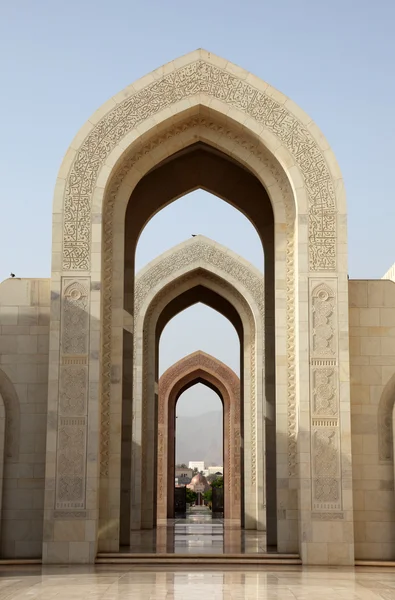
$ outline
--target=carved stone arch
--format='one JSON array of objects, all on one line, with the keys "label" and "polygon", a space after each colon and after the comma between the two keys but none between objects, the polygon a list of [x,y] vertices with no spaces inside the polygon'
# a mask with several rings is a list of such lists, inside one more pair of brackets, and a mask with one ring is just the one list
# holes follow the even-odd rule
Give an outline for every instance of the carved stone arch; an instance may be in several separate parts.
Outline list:
[{"label": "carved stone arch", "polygon": [[226,365],[217,359],[201,351],[197,351],[185,357],[170,367],[161,377],[159,381],[158,406],[158,439],[157,464],[157,486],[158,490],[157,525],[165,524],[167,517],[172,515],[174,508],[173,498],[174,464],[172,458],[174,454],[174,442],[175,410],[176,403],[180,395],[187,389],[198,381],[205,382],[220,395],[223,404],[224,416],[224,459],[225,471],[224,476],[225,496],[224,517],[228,524],[239,527],[241,523],[241,418],[240,395],[240,381],[236,374]]},{"label": "carved stone arch", "polygon": [[395,375],[394,373],[385,386],[381,396],[378,408],[378,446],[379,460],[385,462],[393,462],[394,458],[393,437],[393,417],[395,401]]},{"label": "carved stone arch", "polygon": [[[344,196],[336,183],[340,178],[340,172],[335,159],[324,137],[309,117],[291,101],[264,82],[230,63],[202,50],[198,50],[140,80],[103,106],[87,123],[72,146],[60,174],[64,179],[59,194],[62,206],[55,207],[65,213],[63,229],[63,265],[65,269],[87,271],[90,267],[91,213],[97,180],[105,183],[110,175],[108,166],[123,163],[126,149],[138,138],[140,142],[154,127],[157,131],[165,120],[196,106],[206,106],[223,114],[257,138],[262,140],[279,162],[291,181],[298,179],[297,187],[305,187],[307,197],[303,203],[309,215],[310,263],[312,270],[336,270],[336,251],[337,211],[346,214]],[[83,204],[84,210],[76,209]]]},{"label": "carved stone arch", "polygon": [[[154,260],[136,277],[136,293],[134,330],[135,362],[135,387],[133,395],[136,416],[133,421],[135,440],[142,440],[135,447],[137,453],[142,448],[142,456],[134,459],[137,471],[142,471],[141,489],[145,499],[143,509],[138,502],[133,508],[132,522],[138,523],[142,518],[145,527],[149,525],[153,509],[144,490],[153,488],[147,478],[151,472],[150,466],[153,456],[148,460],[149,449],[154,447],[155,440],[150,438],[153,405],[147,400],[155,396],[154,381],[149,374],[156,371],[155,354],[149,351],[149,345],[154,344],[157,326],[160,316],[167,306],[186,291],[200,285],[211,290],[231,303],[241,317],[243,332],[244,384],[246,388],[244,403],[248,428],[245,432],[247,442],[245,489],[250,501],[246,503],[251,514],[245,516],[247,528],[265,528],[264,495],[254,505],[253,497],[257,497],[258,489],[264,494],[263,457],[257,450],[263,443],[262,421],[265,411],[263,400],[264,368],[257,361],[257,357],[263,354],[264,326],[264,282],[262,274],[254,267],[231,251],[202,236],[196,236]],[[137,359],[141,354],[143,358],[141,367]],[[138,414],[143,417],[140,423]]]},{"label": "carved stone arch", "polygon": [[[133,420],[134,431],[133,438],[138,441],[135,447],[137,453],[142,446],[142,456],[134,458],[135,470],[142,473],[141,489],[144,494],[144,508],[138,501],[134,507],[132,521],[138,523],[142,517],[145,526],[149,526],[153,508],[144,489],[153,489],[147,478],[152,471],[150,467],[153,457],[146,458],[156,441],[150,438],[153,405],[147,400],[155,396],[154,381],[148,374],[156,370],[154,353],[148,351],[149,343],[154,343],[157,324],[165,307],[187,290],[200,286],[211,290],[231,303],[239,314],[243,324],[244,370],[246,391],[244,402],[248,427],[245,432],[247,442],[246,461],[247,466],[245,484],[249,501],[247,505],[250,512],[246,519],[246,527],[265,528],[264,497],[256,504],[252,498],[256,496],[258,488],[264,495],[263,464],[263,455],[256,451],[263,444],[262,420],[264,416],[262,365],[257,364],[257,356],[263,353],[263,328],[264,314],[263,276],[258,270],[229,250],[202,236],[196,236],[155,260],[138,276],[136,281],[137,307],[134,331],[135,356],[144,356],[141,367],[136,361],[134,398],[135,416]],[[148,517],[140,516],[142,509]],[[174,255],[178,259],[169,260]]]},{"label": "carved stone arch", "polygon": [[[273,255],[271,259],[274,296],[273,323],[275,330],[275,386],[278,423],[276,438],[280,445],[278,486],[282,486],[281,514],[288,521],[279,527],[282,549],[292,551],[297,543],[304,562],[313,563],[317,560],[310,538],[312,511],[321,511],[325,521],[341,506],[347,522],[352,512],[352,500],[348,493],[344,461],[338,464],[334,480],[339,500],[332,504],[317,496],[315,482],[324,476],[326,465],[313,460],[314,448],[297,452],[298,414],[303,420],[301,435],[314,437],[318,426],[314,412],[317,368],[331,368],[335,417],[330,421],[339,451],[350,455],[349,422],[347,237],[345,194],[339,167],[325,139],[311,119],[288,98],[251,74],[201,49],[160,68],[117,95],[92,116],[72,143],[59,172],[54,199],[54,218],[51,325],[53,331],[60,331],[60,346],[64,346],[64,322],[68,305],[64,297],[66,282],[77,281],[87,285],[87,326],[83,353],[60,354],[57,335],[50,338],[51,374],[48,401],[49,412],[59,416],[55,434],[48,428],[48,439],[58,450],[46,453],[48,464],[57,474],[55,498],[50,477],[46,482],[47,519],[50,523],[55,509],[59,519],[67,522],[66,499],[60,497],[62,475],[59,466],[67,455],[61,433],[65,418],[59,412],[63,391],[62,375],[65,363],[84,365],[84,415],[68,414],[67,431],[80,439],[78,469],[67,475],[76,494],[71,504],[93,522],[81,560],[93,562],[99,528],[97,487],[101,484],[100,505],[108,513],[99,529],[107,534],[106,549],[117,548],[117,520],[109,519],[119,501],[119,490],[110,476],[120,470],[120,440],[111,440],[112,467],[99,483],[94,469],[100,458],[100,404],[105,405],[105,420],[112,420],[114,430],[119,432],[122,396],[122,358],[124,314],[125,212],[138,185],[164,161],[200,142],[247,170],[263,188],[273,209]],[[329,319],[333,341],[319,353],[313,323],[317,298],[311,294],[315,286],[325,282],[334,291],[334,310]],[[347,556],[352,563],[352,541],[340,542],[330,534],[324,556]],[[44,543],[44,557],[48,549],[71,543],[66,525],[57,539]],[[263,213],[257,203],[249,211],[247,215],[255,225]],[[293,514],[300,518],[300,528],[295,521],[290,530],[288,519]],[[134,315],[130,314],[128,331],[132,336]],[[159,194],[157,204],[147,220],[161,207]],[[300,497],[296,512],[295,489]],[[256,360],[260,368],[264,358]]]}]

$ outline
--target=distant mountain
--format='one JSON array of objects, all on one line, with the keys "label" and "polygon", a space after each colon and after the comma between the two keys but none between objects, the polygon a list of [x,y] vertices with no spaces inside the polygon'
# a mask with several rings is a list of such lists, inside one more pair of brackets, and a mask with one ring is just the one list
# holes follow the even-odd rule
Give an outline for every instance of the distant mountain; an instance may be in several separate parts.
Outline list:
[{"label": "distant mountain", "polygon": [[194,417],[178,416],[176,424],[176,464],[185,463],[194,460],[204,460],[206,465],[223,465],[223,418],[222,411],[213,411]]}]

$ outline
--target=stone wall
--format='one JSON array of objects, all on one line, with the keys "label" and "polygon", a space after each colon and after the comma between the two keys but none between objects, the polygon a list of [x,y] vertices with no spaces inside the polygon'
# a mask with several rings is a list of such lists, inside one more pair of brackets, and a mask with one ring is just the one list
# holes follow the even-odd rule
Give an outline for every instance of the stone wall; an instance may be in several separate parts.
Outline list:
[{"label": "stone wall", "polygon": [[394,467],[392,443],[392,410],[395,398],[394,374],[395,370],[395,283],[389,280],[356,280],[349,282],[350,352],[351,386],[351,414],[355,547],[355,557],[361,559],[395,559],[395,516]]},{"label": "stone wall", "polygon": [[6,280],[0,284],[0,394],[5,405],[6,423],[4,462],[3,499],[1,510],[1,534],[0,557],[40,557],[42,553],[47,406],[50,291],[50,279],[15,279]]}]

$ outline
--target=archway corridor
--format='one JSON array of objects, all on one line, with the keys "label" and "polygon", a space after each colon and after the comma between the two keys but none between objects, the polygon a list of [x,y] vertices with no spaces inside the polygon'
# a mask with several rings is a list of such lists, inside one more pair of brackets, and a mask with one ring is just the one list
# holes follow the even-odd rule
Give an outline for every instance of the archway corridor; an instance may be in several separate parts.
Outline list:
[{"label": "archway corridor", "polygon": [[[229,504],[230,534],[244,530],[255,536],[266,530],[267,545],[283,553],[299,554],[304,563],[352,564],[353,555],[349,389],[347,244],[345,196],[338,166],[324,137],[299,107],[261,80],[204,50],[197,50],[140,81],[99,110],[76,137],[61,167],[54,200],[54,236],[51,290],[51,320],[49,385],[47,441],[44,528],[50,532],[42,547],[46,562],[73,560],[75,527],[69,526],[70,513],[81,529],[78,562],[91,562],[131,542],[131,536],[158,533],[162,521],[168,519],[164,484],[161,502],[159,474],[167,475],[166,436],[161,434],[169,424],[160,411],[159,339],[169,320],[198,301],[218,311],[232,323],[240,342],[239,403],[241,428],[229,427],[231,460],[241,468],[224,472],[241,491],[237,502]],[[242,213],[254,228],[263,249],[263,273],[232,250],[194,230],[185,233],[184,242],[157,256],[136,274],[136,248],[141,234],[155,214],[198,188],[210,192]],[[68,384],[72,376],[80,382],[77,391]],[[326,541],[316,542],[323,527]],[[231,402],[228,414],[237,421]],[[323,388],[332,390],[325,402]]]}]

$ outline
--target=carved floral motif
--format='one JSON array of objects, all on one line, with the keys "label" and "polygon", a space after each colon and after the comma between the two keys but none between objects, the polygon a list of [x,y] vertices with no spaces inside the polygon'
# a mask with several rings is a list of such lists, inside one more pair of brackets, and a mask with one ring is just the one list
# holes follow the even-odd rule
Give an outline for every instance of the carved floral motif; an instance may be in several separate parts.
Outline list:
[{"label": "carved floral motif", "polygon": [[63,297],[62,326],[62,355],[75,354],[84,354],[87,352],[88,342],[89,315],[88,310],[88,293],[86,287],[79,282],[76,281],[67,286],[64,292]]},{"label": "carved floral motif", "polygon": [[88,380],[88,368],[84,366],[70,366],[61,368],[60,385],[60,413],[63,415],[83,415],[86,411],[86,395]]},{"label": "carved floral motif", "polygon": [[57,508],[68,507],[83,507],[84,503],[84,491],[85,455],[86,423],[85,418],[79,419],[61,419],[59,431],[58,449],[57,478]]}]

